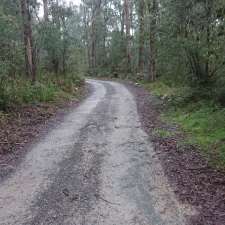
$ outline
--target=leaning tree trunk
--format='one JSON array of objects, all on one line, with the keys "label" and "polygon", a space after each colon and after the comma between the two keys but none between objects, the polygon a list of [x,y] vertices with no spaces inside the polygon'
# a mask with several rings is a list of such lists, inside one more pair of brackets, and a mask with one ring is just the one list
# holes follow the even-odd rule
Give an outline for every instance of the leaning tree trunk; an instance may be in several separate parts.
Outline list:
[{"label": "leaning tree trunk", "polygon": [[36,78],[36,71],[35,58],[34,56],[35,52],[33,48],[32,32],[31,21],[31,16],[29,8],[30,2],[29,0],[20,0],[21,6],[21,11],[23,22],[24,41],[25,53],[26,67],[27,73],[32,80],[32,82],[35,82]]}]

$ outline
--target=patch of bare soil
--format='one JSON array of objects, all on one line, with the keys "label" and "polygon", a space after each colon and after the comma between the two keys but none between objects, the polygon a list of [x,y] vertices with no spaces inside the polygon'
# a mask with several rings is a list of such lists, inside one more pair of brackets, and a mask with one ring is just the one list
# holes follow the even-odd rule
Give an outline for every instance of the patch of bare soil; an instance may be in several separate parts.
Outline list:
[{"label": "patch of bare soil", "polygon": [[132,85],[127,85],[134,95],[136,97],[138,110],[143,127],[147,133],[149,133],[155,148],[170,182],[180,200],[185,203],[193,205],[197,209],[198,214],[190,219],[190,225],[225,225],[225,176],[224,172],[214,169],[202,155],[194,146],[186,145],[181,145],[179,144],[184,137],[182,133],[177,133],[171,137],[159,137],[154,131],[158,129],[165,129],[169,131],[178,129],[175,126],[166,124],[160,120],[160,114],[167,109],[163,106],[163,102],[143,89],[143,88]]},{"label": "patch of bare soil", "polygon": [[68,100],[65,102],[45,103],[15,107],[6,114],[2,114],[0,118],[0,182],[2,181],[9,175],[16,170],[17,165],[19,164],[25,155],[29,148],[29,146],[33,144],[41,138],[47,133],[49,129],[57,125],[64,117],[68,113],[78,105],[82,98],[88,94],[88,88],[81,88],[79,91],[79,97],[72,100]]}]

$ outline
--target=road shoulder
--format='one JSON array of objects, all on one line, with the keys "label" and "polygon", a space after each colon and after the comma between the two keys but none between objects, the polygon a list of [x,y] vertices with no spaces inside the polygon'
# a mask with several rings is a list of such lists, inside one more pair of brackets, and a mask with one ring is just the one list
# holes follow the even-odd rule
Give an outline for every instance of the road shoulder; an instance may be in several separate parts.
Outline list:
[{"label": "road shoulder", "polygon": [[67,115],[73,110],[78,107],[81,102],[88,96],[89,96],[92,91],[90,86],[86,84],[85,86],[81,87],[78,91],[77,97],[69,100],[46,104],[41,104],[31,105],[15,108],[14,112],[11,112],[4,121],[0,121],[0,183],[4,181],[10,175],[15,172],[18,166],[22,161],[31,147],[47,134],[51,130],[59,124],[64,118]]},{"label": "road shoulder", "polygon": [[[196,148],[187,144],[181,144],[184,135],[176,131],[176,125],[167,124],[160,120],[160,115],[164,110],[163,102],[142,88],[131,84],[126,85],[136,98],[138,111],[143,128],[149,135],[159,158],[161,161],[165,172],[176,194],[181,201],[195,207],[199,213],[197,216],[193,216],[190,221],[190,224],[195,225],[203,225],[207,224],[212,225],[217,225],[225,224],[225,213],[224,215],[225,207],[224,201],[225,191],[225,176],[223,172],[216,170],[210,166],[206,158],[204,158]],[[161,130],[170,132],[171,130],[174,135],[167,135],[167,133],[161,133]]]}]

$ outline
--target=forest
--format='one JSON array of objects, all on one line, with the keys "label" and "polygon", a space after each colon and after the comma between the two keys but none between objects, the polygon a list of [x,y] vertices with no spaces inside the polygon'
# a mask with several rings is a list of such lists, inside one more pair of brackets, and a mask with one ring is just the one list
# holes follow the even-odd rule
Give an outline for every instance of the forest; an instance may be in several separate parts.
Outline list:
[{"label": "forest", "polygon": [[0,225],[16,225],[27,224],[60,225],[67,224],[88,225],[92,224],[107,225],[147,225],[151,224],[180,225],[225,225],[225,219],[225,32],[225,0],[0,0]]},{"label": "forest", "polygon": [[135,81],[166,101],[168,105],[168,112],[164,115],[165,119],[181,124],[186,131],[193,134],[191,140],[207,149],[213,147],[225,163],[225,147],[224,143],[225,129],[224,123],[225,113],[225,28],[225,0],[219,0],[122,0],[83,0],[79,6],[72,2],[69,4],[61,0],[1,0],[0,9],[0,108],[3,113],[14,109],[14,105],[32,104],[36,102],[46,102],[53,101],[59,97],[73,95],[77,87],[81,86],[85,77],[97,77],[126,79]]}]

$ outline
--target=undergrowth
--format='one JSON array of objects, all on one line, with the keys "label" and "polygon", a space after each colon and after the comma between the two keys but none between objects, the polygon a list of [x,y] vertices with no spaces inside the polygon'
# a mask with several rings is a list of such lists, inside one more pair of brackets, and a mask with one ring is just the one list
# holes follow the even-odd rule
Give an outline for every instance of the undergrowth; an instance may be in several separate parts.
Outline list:
[{"label": "undergrowth", "polygon": [[4,111],[8,110],[12,107],[20,105],[27,104],[46,102],[52,102],[60,100],[58,99],[68,98],[76,94],[77,90],[83,84],[83,79],[76,75],[71,74],[57,77],[51,74],[39,75],[37,82],[33,85],[27,78],[23,77],[19,77],[11,79],[9,78],[5,79],[5,78],[0,79],[0,110]]},{"label": "undergrowth", "polygon": [[[163,120],[170,123],[174,123],[178,124],[181,129],[187,134],[185,142],[199,147],[204,154],[208,156],[209,160],[217,166],[225,168],[225,122],[224,124],[225,116],[225,108],[209,100],[200,98],[192,98],[192,90],[187,87],[171,87],[161,80],[151,84],[144,83],[143,86],[156,95],[167,100],[167,104],[168,108],[162,116]],[[163,136],[168,136],[168,134],[164,132],[163,135],[160,133]]]}]

